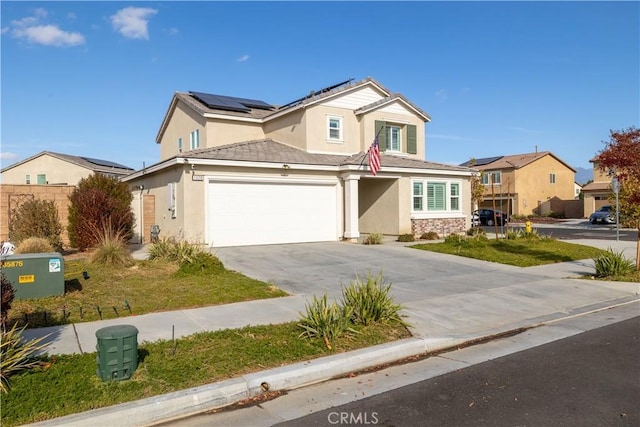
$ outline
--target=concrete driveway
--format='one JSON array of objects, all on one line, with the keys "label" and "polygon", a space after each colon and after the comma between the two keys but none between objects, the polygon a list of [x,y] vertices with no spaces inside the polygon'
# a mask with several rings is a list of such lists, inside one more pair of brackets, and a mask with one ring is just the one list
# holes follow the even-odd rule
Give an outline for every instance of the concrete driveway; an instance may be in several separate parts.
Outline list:
[{"label": "concrete driveway", "polygon": [[468,336],[497,328],[530,326],[538,321],[548,320],[636,299],[640,289],[638,284],[566,278],[594,272],[592,261],[588,260],[528,268],[515,267],[409,248],[406,244],[394,242],[371,246],[338,242],[220,248],[213,251],[227,267],[257,279],[269,282],[294,295],[303,295],[309,300],[315,295],[320,296],[326,293],[333,298],[340,297],[342,285],[347,285],[356,275],[377,274],[381,271],[387,282],[392,284],[391,295],[406,308],[403,312],[413,326],[412,331],[416,336]]}]

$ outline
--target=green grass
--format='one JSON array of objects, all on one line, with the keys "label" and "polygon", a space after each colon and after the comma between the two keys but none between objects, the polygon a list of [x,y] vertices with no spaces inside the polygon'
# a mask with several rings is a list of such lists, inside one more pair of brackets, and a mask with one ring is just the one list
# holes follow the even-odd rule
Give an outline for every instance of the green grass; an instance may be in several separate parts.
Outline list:
[{"label": "green grass", "polygon": [[197,334],[177,340],[174,354],[172,341],[139,344],[139,366],[130,380],[103,383],[96,373],[96,353],[50,357],[45,368],[39,368],[10,377],[11,391],[0,396],[2,411],[2,425],[6,427],[35,422],[211,383],[248,373],[383,343],[410,336],[406,328],[398,324],[375,324],[364,327],[357,327],[359,334],[335,338],[333,350],[328,350],[321,339],[301,339],[298,321],[280,325],[256,326]]},{"label": "green grass", "polygon": [[[251,300],[287,296],[285,292],[267,283],[252,279],[239,273],[222,268],[216,269],[209,274],[178,274],[178,263],[161,261],[137,261],[132,267],[112,267],[89,263],[86,259],[75,261],[65,261],[65,295],[31,300],[14,300],[9,316],[10,322],[17,322],[22,326],[27,320],[30,327],[84,322],[100,320],[100,312],[105,319],[156,312],[215,305]],[[85,270],[90,277],[85,280],[82,275]]]},{"label": "green grass", "polygon": [[607,252],[590,246],[574,244],[552,239],[526,239],[506,240],[467,238],[457,242],[452,240],[447,242],[412,245],[412,248],[467,257],[487,261],[523,267],[527,267],[553,263],[566,262],[594,258]]}]

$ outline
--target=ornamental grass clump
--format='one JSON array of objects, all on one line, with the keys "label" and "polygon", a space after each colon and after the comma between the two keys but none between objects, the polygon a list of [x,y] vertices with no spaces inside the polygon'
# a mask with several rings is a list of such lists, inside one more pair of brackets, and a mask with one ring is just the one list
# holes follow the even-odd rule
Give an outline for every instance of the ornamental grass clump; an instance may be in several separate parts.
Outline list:
[{"label": "ornamental grass clump", "polygon": [[368,245],[375,245],[382,244],[383,239],[383,235],[380,233],[369,233],[363,241],[363,244]]},{"label": "ornamental grass clump", "polygon": [[306,314],[302,316],[299,325],[304,331],[298,337],[315,338],[321,338],[324,342],[328,349],[332,349],[332,344],[335,339],[347,333],[357,333],[351,321],[352,313],[350,308],[340,306],[335,302],[329,303],[326,293],[322,298],[313,297],[313,302],[306,304]]},{"label": "ornamental grass clump", "polygon": [[98,233],[97,240],[97,244],[89,259],[91,263],[119,267],[128,267],[134,264],[135,262],[129,251],[124,239],[125,239],[124,233],[114,229],[113,227],[104,223],[102,228]]},{"label": "ornamental grass clump", "polygon": [[43,342],[49,335],[28,341],[23,340],[22,333],[26,327],[18,328],[16,323],[10,329],[1,331],[0,352],[0,391],[3,393],[8,393],[10,388],[9,377],[20,372],[44,365],[44,361],[36,356],[49,344]]},{"label": "ornamental grass clump", "polygon": [[51,244],[46,238],[38,237],[30,237],[20,242],[16,247],[15,252],[17,254],[46,253],[54,252],[55,248]]},{"label": "ornamental grass clump", "polygon": [[157,259],[167,261],[173,261],[179,264],[190,263],[199,255],[204,252],[200,244],[188,242],[184,240],[178,241],[173,238],[164,238],[150,245],[148,250],[150,259]]},{"label": "ornamental grass clump", "polygon": [[594,258],[594,264],[596,271],[596,276],[601,278],[606,277],[624,276],[633,273],[637,269],[632,261],[625,257],[622,251],[618,252],[615,251],[611,248],[609,248],[606,253]]},{"label": "ornamental grass clump", "polygon": [[373,323],[390,323],[395,322],[403,325],[408,326],[401,318],[399,312],[403,307],[399,304],[395,303],[393,298],[389,294],[391,284],[385,284],[381,271],[377,276],[373,276],[369,272],[364,280],[358,276],[352,281],[348,287],[343,287],[342,292],[341,305],[346,308],[351,312],[351,321],[356,325],[369,325]]}]

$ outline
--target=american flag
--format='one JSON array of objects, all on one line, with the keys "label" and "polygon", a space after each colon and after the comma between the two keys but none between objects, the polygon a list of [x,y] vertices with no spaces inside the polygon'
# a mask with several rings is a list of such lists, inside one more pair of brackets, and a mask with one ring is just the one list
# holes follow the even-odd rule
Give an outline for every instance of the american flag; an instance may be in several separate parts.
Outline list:
[{"label": "american flag", "polygon": [[368,151],[369,157],[369,168],[373,176],[377,175],[377,174],[381,167],[381,161],[379,149],[379,145],[377,135]]}]

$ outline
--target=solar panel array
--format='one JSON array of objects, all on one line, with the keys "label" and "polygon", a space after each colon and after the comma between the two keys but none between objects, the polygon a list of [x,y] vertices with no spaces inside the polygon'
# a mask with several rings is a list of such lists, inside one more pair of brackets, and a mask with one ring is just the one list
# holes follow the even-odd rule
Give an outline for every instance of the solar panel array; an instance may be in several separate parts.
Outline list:
[{"label": "solar panel array", "polygon": [[473,166],[481,166],[489,164],[494,162],[500,159],[505,156],[494,156],[496,157],[491,157],[478,159],[470,160],[461,164],[460,166],[471,166],[472,161],[473,162]]},{"label": "solar panel array", "polygon": [[260,100],[241,98],[219,95],[190,91],[189,93],[195,98],[210,108],[238,112],[243,112],[247,113],[251,111],[251,108],[271,110],[273,106]]},{"label": "solar panel array", "polygon": [[98,159],[86,157],[79,157],[86,161],[99,166],[107,167],[111,168],[128,169],[132,169],[128,167],[117,163],[105,160]]}]

